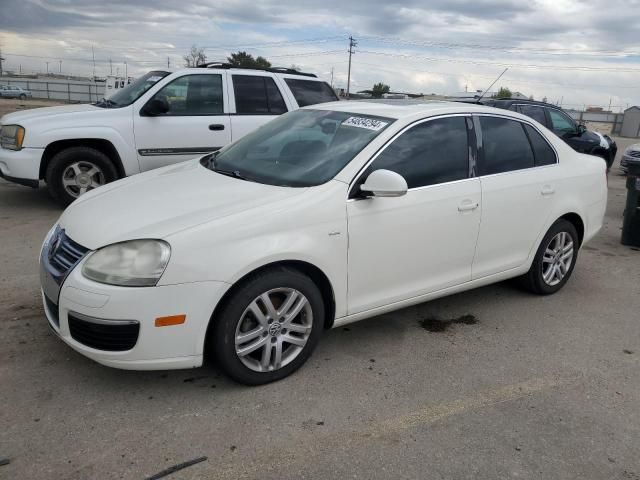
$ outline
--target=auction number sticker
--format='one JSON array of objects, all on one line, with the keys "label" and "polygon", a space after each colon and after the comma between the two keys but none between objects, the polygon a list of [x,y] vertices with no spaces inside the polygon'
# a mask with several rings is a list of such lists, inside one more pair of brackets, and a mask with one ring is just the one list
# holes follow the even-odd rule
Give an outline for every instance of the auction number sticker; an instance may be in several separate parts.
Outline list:
[{"label": "auction number sticker", "polygon": [[362,128],[374,131],[378,131],[382,129],[388,125],[388,123],[382,121],[369,118],[361,117],[350,117],[344,121],[343,125],[355,127]]}]

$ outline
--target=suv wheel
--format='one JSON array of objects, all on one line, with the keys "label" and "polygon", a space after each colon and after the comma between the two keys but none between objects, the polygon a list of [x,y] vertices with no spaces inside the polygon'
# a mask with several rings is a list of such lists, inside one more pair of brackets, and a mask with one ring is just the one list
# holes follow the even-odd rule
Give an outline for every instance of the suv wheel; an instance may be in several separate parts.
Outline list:
[{"label": "suv wheel", "polygon": [[19,97],[20,100],[23,101],[26,99],[26,94],[20,94]]},{"label": "suv wheel", "polygon": [[45,178],[49,192],[56,201],[64,206],[68,205],[80,196],[88,191],[97,188],[118,178],[116,169],[112,162],[104,153],[89,147],[78,146],[66,149],[56,154],[51,160],[47,168]]},{"label": "suv wheel", "polygon": [[541,242],[529,272],[521,278],[523,284],[528,290],[541,295],[553,294],[561,289],[569,279],[573,271],[577,258],[579,242],[575,226],[566,220],[560,219],[553,224]]},{"label": "suv wheel", "polygon": [[220,366],[234,380],[249,385],[259,385],[284,378],[296,370],[308,359],[319,340],[324,324],[324,305],[320,291],[311,279],[296,270],[285,268],[278,268],[255,275],[242,284],[225,303],[217,317],[211,333],[210,343]]}]

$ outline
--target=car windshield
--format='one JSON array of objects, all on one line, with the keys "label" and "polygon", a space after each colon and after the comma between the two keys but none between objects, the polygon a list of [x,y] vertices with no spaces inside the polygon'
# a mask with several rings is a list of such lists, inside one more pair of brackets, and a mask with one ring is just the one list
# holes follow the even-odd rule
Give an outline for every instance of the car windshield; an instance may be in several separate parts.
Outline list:
[{"label": "car windshield", "polygon": [[361,151],[369,143],[394,121],[393,119],[354,113],[304,109],[291,112],[281,116],[215,153],[203,158],[203,164],[220,173],[255,182],[281,186],[302,187],[319,185],[331,179]]},{"label": "car windshield", "polygon": [[139,78],[107,99],[104,99],[96,104],[96,106],[108,108],[129,106],[160,80],[169,74],[169,72],[163,71],[152,71]]}]

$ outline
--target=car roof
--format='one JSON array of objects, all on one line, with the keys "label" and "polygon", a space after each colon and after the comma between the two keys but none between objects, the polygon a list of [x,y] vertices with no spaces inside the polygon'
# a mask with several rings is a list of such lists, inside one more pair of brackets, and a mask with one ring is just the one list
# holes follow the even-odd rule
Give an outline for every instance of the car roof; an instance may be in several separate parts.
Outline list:
[{"label": "car roof", "polygon": [[453,113],[490,113],[504,115],[506,111],[510,117],[529,119],[520,114],[483,105],[444,101],[394,101],[390,100],[380,101],[367,101],[349,100],[317,104],[303,108],[315,110],[328,110],[399,119],[413,117],[422,117]]},{"label": "car roof", "polygon": [[482,102],[486,102],[486,104],[499,104],[503,105],[522,104],[528,104],[547,107],[556,109],[561,110],[559,106],[545,102],[526,99],[500,98],[502,99],[488,99],[480,101]]},{"label": "car roof", "polygon": [[174,72],[184,73],[196,71],[204,72],[205,71],[231,71],[235,73],[264,73],[277,75],[288,78],[295,78],[304,79],[312,81],[323,81],[314,74],[313,73],[303,72],[288,68],[283,67],[263,68],[241,68],[226,64],[215,62],[208,64],[195,67],[183,68]]}]

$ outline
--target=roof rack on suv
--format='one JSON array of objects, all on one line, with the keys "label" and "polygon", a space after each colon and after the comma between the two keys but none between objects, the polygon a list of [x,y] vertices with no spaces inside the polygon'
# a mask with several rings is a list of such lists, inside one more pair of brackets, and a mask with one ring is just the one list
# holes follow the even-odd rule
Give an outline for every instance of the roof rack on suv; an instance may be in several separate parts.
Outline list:
[{"label": "roof rack on suv", "polygon": [[[297,70],[285,67],[270,67],[266,68],[246,68],[252,70],[266,71],[274,73],[282,73],[299,75],[304,76],[317,78],[317,75],[313,74],[314,73],[301,72]],[[243,68],[229,63],[221,62],[207,62],[205,63],[199,64],[194,68],[217,68],[224,69],[239,68]]]}]

